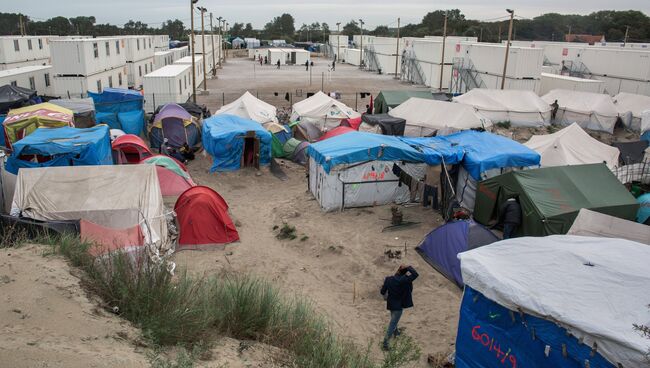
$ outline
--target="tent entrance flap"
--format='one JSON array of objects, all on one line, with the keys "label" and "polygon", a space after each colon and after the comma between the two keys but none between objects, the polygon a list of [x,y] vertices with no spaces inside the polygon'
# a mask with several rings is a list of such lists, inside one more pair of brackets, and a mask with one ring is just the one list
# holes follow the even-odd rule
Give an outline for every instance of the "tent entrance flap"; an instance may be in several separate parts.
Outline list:
[{"label": "tent entrance flap", "polygon": [[248,131],[244,137],[244,144],[241,161],[241,168],[249,167],[253,167],[259,170],[260,164],[260,157],[259,152],[260,146],[260,142],[256,135],[254,131]]}]

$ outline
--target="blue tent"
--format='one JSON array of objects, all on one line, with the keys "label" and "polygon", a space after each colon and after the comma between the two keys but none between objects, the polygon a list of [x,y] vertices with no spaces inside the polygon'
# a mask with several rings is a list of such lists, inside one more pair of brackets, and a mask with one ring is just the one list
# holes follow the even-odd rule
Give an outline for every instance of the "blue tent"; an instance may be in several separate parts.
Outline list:
[{"label": "blue tent", "polygon": [[[6,167],[9,172],[16,174],[20,168],[50,167],[57,166],[109,165],[113,165],[111,150],[111,144],[108,125],[100,125],[90,128],[83,129],[69,127],[36,129],[33,133],[14,143],[12,155],[8,158]],[[37,162],[32,161],[33,156],[37,157]]]},{"label": "blue tent", "polygon": [[351,132],[346,134],[333,137],[310,145],[307,152],[318,164],[322,165],[325,172],[329,173],[332,167],[342,164],[348,164],[378,160],[379,161],[403,161],[417,163],[426,163],[430,165],[440,164],[443,159],[450,164],[458,163],[463,156],[462,150],[439,138],[431,138],[427,140],[407,139],[399,137],[360,132]]},{"label": "blue tent", "polygon": [[461,273],[460,262],[457,256],[459,253],[496,242],[500,239],[486,228],[476,222],[460,220],[461,221],[449,222],[433,230],[428,234],[425,237],[416,249],[421,256],[433,267],[439,272],[462,288],[463,284]]},{"label": "blue tent", "polygon": [[636,221],[639,223],[646,223],[650,218],[650,192],[642,195],[637,198],[637,203],[639,203],[639,209],[637,215]]},{"label": "blue tent", "polygon": [[442,138],[461,147],[465,153],[463,162],[463,166],[474,179],[478,181],[482,179],[481,174],[491,169],[501,168],[539,166],[541,157],[538,153],[523,145],[511,139],[487,132],[480,132],[468,130],[442,137]]},{"label": "blue tent", "polygon": [[262,125],[252,120],[228,114],[220,114],[211,117],[203,121],[202,132],[203,147],[213,158],[213,164],[211,168],[211,172],[220,171],[232,171],[241,168],[242,155],[244,154],[244,139],[246,134],[251,131],[255,133],[255,137],[259,140],[259,161],[260,165],[270,165],[271,157],[272,135]]},{"label": "blue tent", "polygon": [[139,91],[124,89],[110,88],[106,88],[100,93],[87,92],[93,100],[95,105],[97,123],[103,123],[108,125],[112,129],[120,129],[129,134],[140,135],[144,128],[144,122],[143,97]]}]

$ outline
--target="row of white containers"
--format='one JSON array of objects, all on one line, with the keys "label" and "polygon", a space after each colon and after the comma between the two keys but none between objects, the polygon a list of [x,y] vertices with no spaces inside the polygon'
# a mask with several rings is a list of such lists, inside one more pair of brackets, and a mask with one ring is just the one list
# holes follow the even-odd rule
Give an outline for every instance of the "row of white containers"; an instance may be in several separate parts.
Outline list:
[{"label": "row of white containers", "polygon": [[157,51],[165,51],[169,50],[169,43],[170,39],[168,35],[154,35],[154,50]]},{"label": "row of white containers", "polygon": [[42,66],[27,66],[9,69],[0,71],[0,86],[5,85],[12,85],[38,91],[39,95],[51,96],[53,94],[52,81],[52,76],[51,72],[52,66],[48,65]]},{"label": "row of white containers", "polygon": [[192,93],[192,69],[190,64],[171,64],[158,69],[153,72],[146,75],[143,80],[144,101],[144,108],[146,112],[151,112],[155,111],[156,107],[168,103],[182,103],[187,101],[190,97]]},{"label": "row of white containers", "polygon": [[44,63],[49,64],[50,51],[49,40],[58,36],[2,36],[0,39],[0,70],[4,70],[26,65],[30,62],[37,62],[30,65],[39,65]]},{"label": "row of white containers", "polygon": [[128,88],[128,68],[125,63],[122,67],[115,68],[103,71],[87,76],[63,76],[55,75],[53,79],[54,95],[66,98],[72,98],[87,97],[87,92],[98,92],[108,87],[113,88]]}]

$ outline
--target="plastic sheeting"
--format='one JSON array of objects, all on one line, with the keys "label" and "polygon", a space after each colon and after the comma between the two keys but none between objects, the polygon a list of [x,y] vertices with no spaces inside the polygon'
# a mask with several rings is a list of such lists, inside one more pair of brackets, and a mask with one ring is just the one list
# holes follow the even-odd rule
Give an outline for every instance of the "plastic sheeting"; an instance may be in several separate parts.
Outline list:
[{"label": "plastic sheeting", "polygon": [[88,128],[94,126],[96,123],[94,101],[90,98],[73,98],[71,99],[53,99],[48,101],[51,103],[66,108],[74,112],[74,123],[76,128]]},{"label": "plastic sheeting", "polygon": [[319,91],[312,96],[302,101],[298,102],[293,105],[293,111],[291,117],[291,121],[299,120],[302,122],[307,122],[315,124],[322,130],[335,127],[339,125],[342,119],[352,119],[360,117],[362,115],[351,108]]},{"label": "plastic sheeting", "polygon": [[[559,236],[516,238],[507,240],[459,254],[464,283],[494,302],[513,311],[520,311],[553,322],[566,329],[572,335],[583,342],[587,349],[597,344],[597,352],[614,365],[620,364],[626,367],[641,367],[647,364],[646,356],[648,340],[631,327],[635,324],[650,324],[647,306],[647,286],[650,282],[650,269],[646,266],[650,255],[650,246],[622,239],[596,238],[564,235]],[[564,366],[538,362],[526,366]],[[537,355],[542,359],[544,350],[541,346]],[[461,309],[461,321],[467,311]],[[557,353],[557,347],[549,349]],[[483,367],[468,364],[464,366]],[[460,323],[459,332],[464,324]]]},{"label": "plastic sheeting", "polygon": [[9,110],[22,107],[36,101],[37,97],[37,91],[21,87],[9,85],[0,86],[0,114],[6,114]]},{"label": "plastic sheeting", "polygon": [[374,102],[374,114],[384,114],[408,100],[415,97],[419,99],[435,99],[430,90],[417,90],[413,91],[405,90],[400,90],[396,91],[380,91],[380,92]]},{"label": "plastic sheeting", "polygon": [[228,114],[238,116],[247,119],[253,120],[263,125],[270,123],[278,123],[276,107],[265,102],[253,96],[250,92],[246,91],[243,95],[233,102],[223,106],[214,115],[223,114]]},{"label": "plastic sheeting", "polygon": [[549,125],[551,118],[551,107],[531,90],[506,90],[475,88],[464,94],[453,98],[453,101],[472,106],[483,116],[495,123],[502,122],[510,122],[513,126],[536,127]]},{"label": "plastic sheeting", "polygon": [[72,111],[62,107],[48,103],[40,103],[42,104],[33,105],[11,110],[9,112],[3,123],[6,143],[9,148],[14,142],[30,134],[40,127],[55,127],[74,126],[74,115]]},{"label": "plastic sheeting", "polygon": [[96,119],[98,123],[106,123],[113,129],[120,129],[130,134],[140,135],[144,127],[144,122],[143,97],[140,92],[132,90],[111,88],[106,88],[100,93],[87,92],[94,102],[96,111]]},{"label": "plastic sheeting", "polygon": [[610,96],[605,94],[576,91],[571,90],[553,89],[541,98],[549,104],[554,103],[557,99],[559,107],[554,122],[566,126],[575,122],[585,129],[608,132],[613,133],[614,127],[618,119],[618,112]]},{"label": "plastic sheeting", "polygon": [[[13,174],[17,174],[20,168],[97,165],[113,165],[108,126],[102,125],[93,128],[81,129],[66,127],[46,129],[38,129],[33,133],[13,145],[13,151],[7,162],[6,170]],[[34,155],[46,158],[49,160],[25,160],[22,156],[32,156]]]},{"label": "plastic sheeting", "polygon": [[211,168],[211,172],[220,171],[230,171],[239,169],[241,166],[241,161],[244,148],[244,136],[250,131],[255,132],[255,136],[259,141],[259,161],[260,165],[269,165],[271,160],[272,140],[271,134],[255,121],[228,114],[216,115],[204,120],[202,133],[204,149],[213,157],[213,164]]},{"label": "plastic sheeting", "polygon": [[406,123],[405,119],[393,117],[387,114],[362,114],[362,122],[358,130],[361,131],[386,135],[403,136],[404,134]]},{"label": "plastic sheeting", "polygon": [[613,97],[614,104],[623,123],[627,128],[638,132],[641,128],[641,123],[643,111],[650,110],[650,96],[622,92]]},{"label": "plastic sheeting", "polygon": [[650,226],[645,225],[611,216],[586,209],[581,209],[571,227],[567,233],[569,235],[574,235],[625,239],[650,245]]},{"label": "plastic sheeting", "polygon": [[619,155],[620,153],[618,149],[603,143],[593,138],[580,127],[576,122],[559,131],[552,134],[542,135],[534,135],[523,145],[541,154],[541,167],[552,166],[556,166],[575,165],[597,163],[605,163],[610,170],[618,165]]}]

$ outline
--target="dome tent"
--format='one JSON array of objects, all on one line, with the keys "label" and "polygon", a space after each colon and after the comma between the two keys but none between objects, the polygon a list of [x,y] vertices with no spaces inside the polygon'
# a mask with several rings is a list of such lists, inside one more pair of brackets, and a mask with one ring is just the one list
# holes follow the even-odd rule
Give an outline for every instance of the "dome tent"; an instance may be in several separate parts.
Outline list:
[{"label": "dome tent", "polygon": [[132,134],[125,134],[116,138],[112,143],[112,147],[114,154],[114,162],[118,164],[136,164],[144,159],[153,155],[146,143],[139,137]]},{"label": "dome tent", "polygon": [[160,185],[162,196],[178,196],[188,189],[196,185],[191,178],[184,165],[175,159],[171,157],[163,155],[156,155],[143,159],[139,164],[151,164],[156,166],[157,175]]},{"label": "dome tent", "polygon": [[200,130],[195,118],[181,106],[172,102],[163,106],[155,115],[149,133],[149,137],[152,149],[159,149],[166,138],[168,140],[167,144],[175,149],[179,149],[185,144],[195,149],[200,143]]}]

